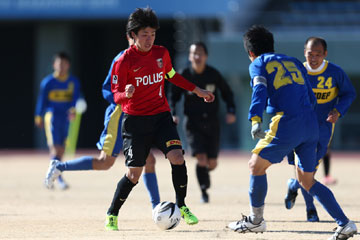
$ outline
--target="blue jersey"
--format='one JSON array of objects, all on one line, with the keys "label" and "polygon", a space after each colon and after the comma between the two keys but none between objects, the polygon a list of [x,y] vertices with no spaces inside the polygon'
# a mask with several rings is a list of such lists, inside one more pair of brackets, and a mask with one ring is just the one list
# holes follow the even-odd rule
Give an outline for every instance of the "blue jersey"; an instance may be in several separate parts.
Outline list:
[{"label": "blue jersey", "polygon": [[[319,122],[323,122],[327,119],[329,112],[335,108],[343,117],[356,97],[356,93],[354,88],[345,72],[338,66],[327,61],[325,61],[324,67],[318,72],[312,72],[308,71],[308,76],[314,93],[317,99],[317,105],[316,110]],[[306,63],[303,64],[306,66]]]},{"label": "blue jersey", "polygon": [[276,115],[272,119],[267,132],[265,138],[259,140],[252,152],[273,163],[281,162],[284,156],[294,149],[298,156],[299,160],[298,166],[305,172],[311,172],[315,171],[316,163],[316,147],[319,137],[319,130],[315,112],[313,110],[316,100],[307,77],[307,73],[305,68],[301,62],[295,58],[281,54],[267,53],[256,58],[250,65],[249,70],[251,78],[251,86],[253,90],[249,115],[249,120],[259,120],[255,118],[262,118],[263,111],[266,109],[267,113]]},{"label": "blue jersey", "polygon": [[303,110],[310,109],[316,104],[316,100],[307,77],[307,73],[305,68],[301,62],[295,58],[281,54],[267,53],[258,57],[250,64],[249,69],[251,80],[251,86],[253,90],[252,99],[248,118],[250,119],[256,116],[261,117],[266,107],[266,112],[270,114],[275,114],[279,112],[282,112],[287,115],[296,115]]},{"label": "blue jersey", "polygon": [[47,112],[51,112],[54,116],[60,116],[62,115],[67,117],[67,113],[71,108],[75,107],[76,101],[78,100],[80,93],[80,87],[79,82],[77,78],[71,75],[69,75],[67,79],[63,81],[55,78],[53,74],[50,74],[43,79],[40,86],[40,92],[36,106],[35,115],[41,117]]}]

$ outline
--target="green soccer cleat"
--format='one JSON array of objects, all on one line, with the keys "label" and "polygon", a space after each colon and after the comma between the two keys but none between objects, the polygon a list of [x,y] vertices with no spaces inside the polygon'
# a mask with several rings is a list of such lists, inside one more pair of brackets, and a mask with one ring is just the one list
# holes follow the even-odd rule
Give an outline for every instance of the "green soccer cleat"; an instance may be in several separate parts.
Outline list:
[{"label": "green soccer cleat", "polygon": [[198,223],[198,219],[197,218],[194,214],[190,212],[189,208],[186,206],[182,206],[180,209],[181,215],[183,219],[184,217],[185,222],[190,225],[193,225]]},{"label": "green soccer cleat", "polygon": [[117,221],[118,216],[111,215],[107,215],[105,225],[105,229],[111,231],[116,231],[120,230],[118,228],[118,219]]}]

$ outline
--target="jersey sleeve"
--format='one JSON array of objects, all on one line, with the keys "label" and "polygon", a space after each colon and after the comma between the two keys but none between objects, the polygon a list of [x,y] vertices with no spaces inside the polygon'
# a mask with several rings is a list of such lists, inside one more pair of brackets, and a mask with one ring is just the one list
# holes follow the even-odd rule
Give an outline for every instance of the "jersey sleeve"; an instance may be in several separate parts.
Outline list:
[{"label": "jersey sleeve", "polygon": [[298,65],[300,70],[302,74],[303,79],[304,79],[307,90],[307,91],[309,98],[310,103],[312,107],[312,109],[315,109],[317,104],[317,100],[313,91],[312,88],[310,81],[308,77],[307,71],[303,64],[299,61],[298,60]]},{"label": "jersey sleeve", "polygon": [[111,74],[111,91],[113,94],[114,102],[117,104],[121,104],[125,101],[127,100],[125,92],[125,87],[127,82],[128,76],[129,62],[127,61],[122,57],[121,58],[120,58],[114,63],[113,68]]},{"label": "jersey sleeve", "polygon": [[225,102],[227,107],[227,112],[230,113],[235,114],[235,105],[233,93],[230,87],[226,81],[219,72],[215,70],[215,72],[217,76],[217,81],[216,83],[218,88],[219,88],[222,98]]},{"label": "jersey sleeve", "polygon": [[48,81],[45,80],[45,79],[41,82],[40,86],[39,95],[37,101],[35,112],[35,117],[38,118],[43,116],[46,108],[48,104],[48,98],[47,100],[48,92]]},{"label": "jersey sleeve", "polygon": [[78,99],[80,98],[80,81],[76,78],[74,78],[74,87],[73,98],[71,103],[71,107],[74,108]]},{"label": "jersey sleeve", "polygon": [[350,80],[346,74],[342,69],[340,69],[341,73],[341,75],[338,82],[338,87],[339,91],[338,95],[339,99],[337,104],[335,106],[336,110],[340,113],[340,116],[344,116],[348,110],[351,104],[356,97],[356,92]]},{"label": "jersey sleeve", "polygon": [[192,83],[183,77],[174,70],[172,66],[171,60],[169,54],[169,52],[165,49],[164,59],[165,73],[165,79],[166,79],[177,86],[184,89],[188,91],[193,91],[196,87],[196,85]]},{"label": "jersey sleeve", "polygon": [[110,68],[106,77],[103,83],[102,88],[102,94],[104,99],[110,103],[115,103],[114,101],[113,94],[111,90],[111,77],[112,71],[115,61],[115,59],[114,59],[111,64]]},{"label": "jersey sleeve", "polygon": [[268,97],[267,87],[267,83],[266,74],[265,74],[263,69],[264,69],[262,62],[261,62],[258,57],[251,65],[250,63],[249,69],[251,80],[250,85],[252,89],[252,94],[248,117],[249,120],[257,120],[262,119],[262,116],[266,106],[266,102]]}]

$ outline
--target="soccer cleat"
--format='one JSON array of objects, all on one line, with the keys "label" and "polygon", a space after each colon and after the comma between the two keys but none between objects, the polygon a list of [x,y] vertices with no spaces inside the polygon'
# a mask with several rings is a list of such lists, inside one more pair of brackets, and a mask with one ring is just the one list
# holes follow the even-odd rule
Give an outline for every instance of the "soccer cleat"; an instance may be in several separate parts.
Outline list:
[{"label": "soccer cleat", "polygon": [[66,190],[70,187],[69,186],[64,180],[61,175],[59,175],[57,183],[58,183],[58,187],[62,190]]},{"label": "soccer cleat", "polygon": [[316,209],[311,209],[313,210],[307,210],[307,221],[310,222],[318,222],[320,221],[317,213]]},{"label": "soccer cleat", "polygon": [[46,176],[44,183],[45,187],[49,189],[53,189],[54,185],[54,181],[61,175],[61,171],[56,168],[56,165],[61,161],[55,160],[51,160],[50,163]]},{"label": "soccer cleat", "polygon": [[229,223],[227,227],[231,229],[236,232],[243,233],[251,232],[258,233],[262,233],[266,231],[266,224],[265,220],[262,220],[260,223],[256,224],[252,223],[250,217],[248,216],[242,215],[242,219],[238,221]]},{"label": "soccer cleat", "polygon": [[290,184],[294,181],[296,181],[296,179],[289,179],[287,183],[288,187],[288,191],[284,201],[285,203],[286,210],[287,209],[292,209],[295,204],[296,198],[298,194],[297,191],[294,191],[290,189]]},{"label": "soccer cleat", "polygon": [[331,185],[335,185],[337,182],[337,180],[329,175],[329,176],[324,177],[322,181],[323,184],[328,186]]},{"label": "soccer cleat", "polygon": [[105,225],[105,229],[111,231],[116,231],[120,230],[118,228],[118,216],[111,215],[107,215]]},{"label": "soccer cleat", "polygon": [[345,240],[351,238],[349,237],[353,237],[353,235],[357,233],[357,228],[354,222],[353,221],[349,221],[344,227],[339,226],[335,228],[334,229],[335,233],[327,240]]},{"label": "soccer cleat", "polygon": [[184,219],[187,224],[192,225],[196,224],[198,223],[198,219],[197,218],[194,214],[190,212],[189,208],[186,206],[182,206],[180,209],[181,215],[183,219]]}]

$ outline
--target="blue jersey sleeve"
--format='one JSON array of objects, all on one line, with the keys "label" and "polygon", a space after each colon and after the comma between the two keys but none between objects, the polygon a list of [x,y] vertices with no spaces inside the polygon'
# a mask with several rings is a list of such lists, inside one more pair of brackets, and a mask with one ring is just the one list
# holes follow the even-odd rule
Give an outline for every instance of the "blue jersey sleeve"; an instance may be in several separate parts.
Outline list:
[{"label": "blue jersey sleeve", "polygon": [[76,103],[80,96],[80,83],[78,79],[74,77],[74,87],[73,98],[71,103],[71,107],[75,107]]},{"label": "blue jersey sleeve", "polygon": [[345,115],[354,99],[356,98],[356,92],[350,80],[344,71],[341,69],[341,77],[338,82],[338,87],[339,91],[338,95],[339,99],[337,105],[336,103],[335,107],[339,113],[343,116]]},{"label": "blue jersey sleeve", "polygon": [[256,58],[254,62],[250,64],[249,69],[251,79],[250,86],[251,86],[253,91],[252,93],[251,104],[249,110],[248,119],[250,120],[254,117],[259,116],[262,120],[262,116],[266,106],[266,102],[268,97],[267,86],[267,81],[266,76],[267,76],[264,71],[265,67],[260,58]]},{"label": "blue jersey sleeve", "polygon": [[39,94],[37,101],[35,112],[35,116],[40,116],[41,118],[44,114],[48,104],[48,98],[47,98],[49,90],[48,89],[48,82],[49,82],[48,78],[44,78],[46,79],[43,79],[40,85],[40,89]]},{"label": "blue jersey sleeve", "polygon": [[303,76],[304,82],[305,80],[305,85],[306,85],[309,98],[309,100],[313,110],[317,109],[316,108],[317,102],[317,100],[314,93],[309,79],[308,76],[306,68],[299,62],[301,64],[298,64],[299,67]]}]

